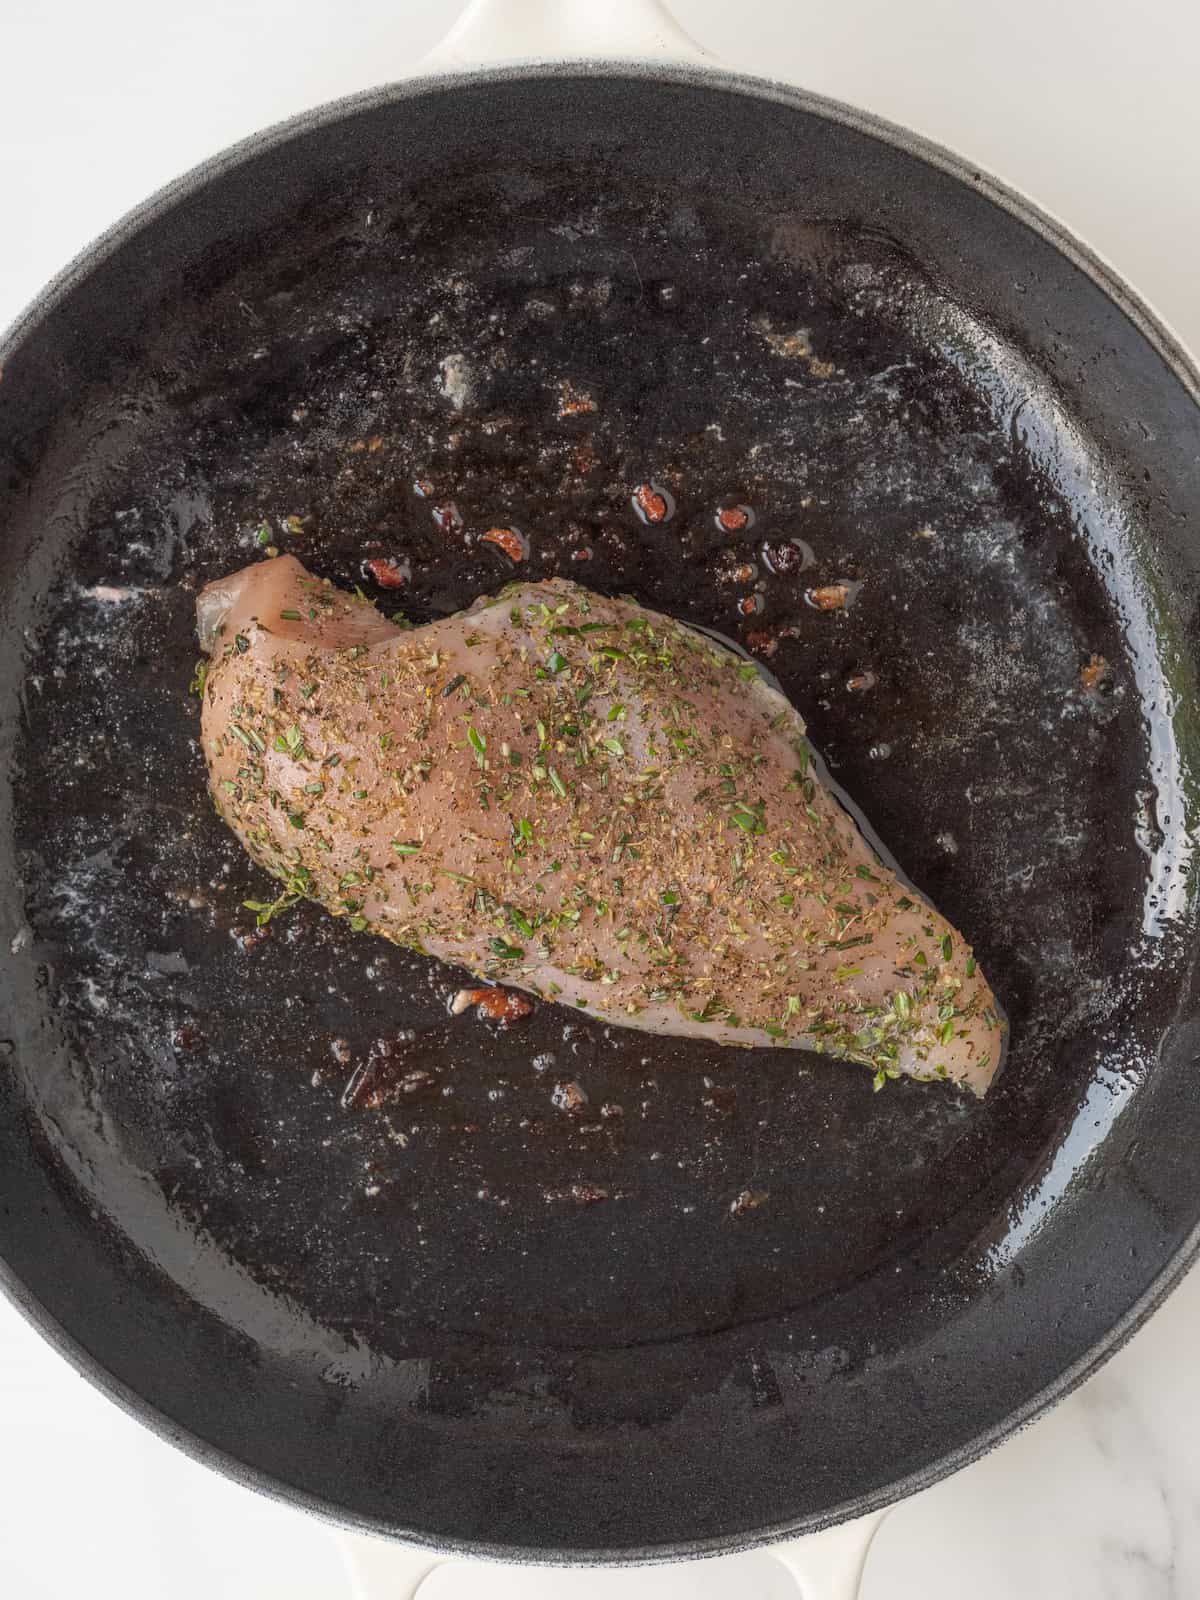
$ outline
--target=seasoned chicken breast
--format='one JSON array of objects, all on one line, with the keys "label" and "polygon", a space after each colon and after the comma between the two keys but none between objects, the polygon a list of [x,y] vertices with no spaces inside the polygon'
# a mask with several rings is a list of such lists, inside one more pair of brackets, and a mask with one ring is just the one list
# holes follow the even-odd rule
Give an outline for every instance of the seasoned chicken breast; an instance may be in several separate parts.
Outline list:
[{"label": "seasoned chicken breast", "polygon": [[984,1094],[1001,1059],[1005,1024],[967,942],[878,857],[815,771],[800,715],[752,666],[678,621],[560,580],[518,583],[461,614],[414,630],[386,621],[371,604],[312,577],[295,558],[279,556],[206,587],[198,603],[199,636],[209,659],[202,681],[202,736],[215,806],[255,859],[283,885],[276,906],[311,897],[355,927],[617,1024],[741,1045],[795,1046],[860,1063],[877,1077],[949,1078]]}]

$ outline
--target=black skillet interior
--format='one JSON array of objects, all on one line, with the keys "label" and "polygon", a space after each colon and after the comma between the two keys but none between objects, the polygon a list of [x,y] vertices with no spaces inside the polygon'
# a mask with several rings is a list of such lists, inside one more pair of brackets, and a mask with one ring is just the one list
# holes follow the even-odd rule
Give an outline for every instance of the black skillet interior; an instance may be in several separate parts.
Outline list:
[{"label": "black skillet interior", "polygon": [[[184,1443],[335,1514],[436,1540],[581,1556],[679,1553],[843,1515],[962,1461],[1115,1335],[1186,1245],[1200,1201],[1186,849],[1198,479],[1196,406],[1182,379],[1091,278],[977,185],[782,92],[625,75],[509,78],[382,98],[266,142],[160,205],[101,254],[16,337],[0,382],[5,760],[13,782],[2,852],[4,940],[0,1249],[22,1294]],[[722,631],[761,654],[809,719],[815,742],[904,868],[972,938],[1013,1023],[1010,1061],[987,1102],[906,1084],[875,1094],[864,1072],[785,1051],[737,1053],[616,1030],[549,1006],[508,1032],[445,1010],[462,977],[301,908],[259,936],[241,902],[269,890],[206,804],[191,677],[195,589],[273,544],[421,624],[510,579],[509,558],[479,536],[496,524],[522,530],[532,574],[561,573]],[[674,516],[646,527],[629,498],[647,480],[670,491]],[[805,604],[813,585],[861,584],[844,614]],[[378,560],[412,572],[398,592],[378,587]],[[554,1103],[566,1081],[588,1096],[574,1113]],[[746,529],[719,526],[728,506],[751,509]]]}]

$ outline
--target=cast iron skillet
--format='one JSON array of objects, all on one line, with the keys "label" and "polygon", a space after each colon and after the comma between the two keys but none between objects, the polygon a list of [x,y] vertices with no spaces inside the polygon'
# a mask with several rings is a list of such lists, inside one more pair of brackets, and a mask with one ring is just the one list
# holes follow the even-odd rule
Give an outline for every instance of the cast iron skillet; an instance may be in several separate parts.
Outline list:
[{"label": "cast iron skillet", "polygon": [[[135,214],[53,287],[7,339],[0,390],[3,760],[0,1234],[6,1286],[50,1339],[107,1391],[203,1460],[343,1522],[443,1546],[539,1559],[648,1559],[729,1549],[853,1516],[952,1471],[1050,1403],[1128,1336],[1191,1261],[1200,1211],[1198,1029],[1189,838],[1194,819],[1200,429],[1195,374],[1147,312],[1050,224],[950,158],[832,104],[720,74],[596,66],[418,82],[329,108],[241,146]],[[421,622],[448,613],[512,576],[487,527],[519,526],[535,573],[564,573],[720,631],[768,656],[834,771],[909,873],[972,938],[1013,1023],[1010,1059],[987,1101],[903,1083],[876,1095],[865,1072],[786,1051],[737,1053],[612,1030],[549,1006],[507,1033],[445,1011],[462,977],[301,908],[257,938],[242,901],[268,889],[206,804],[190,680],[196,587],[250,559],[263,536]],[[628,495],[646,479],[669,488],[676,515],[656,528],[635,519]],[[843,616],[805,605],[807,587],[844,578],[863,585]],[[412,565],[406,588],[383,594],[362,564],[382,556]],[[731,537],[713,519],[730,502],[753,508],[754,526]],[[589,1096],[574,1115],[552,1103],[567,1080]],[[597,403],[572,412],[564,383]]]}]

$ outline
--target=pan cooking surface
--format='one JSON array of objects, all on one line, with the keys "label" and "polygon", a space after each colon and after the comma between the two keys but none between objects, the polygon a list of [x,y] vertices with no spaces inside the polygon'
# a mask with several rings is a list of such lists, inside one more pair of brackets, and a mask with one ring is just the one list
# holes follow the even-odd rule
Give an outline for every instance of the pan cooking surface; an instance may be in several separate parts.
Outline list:
[{"label": "pan cooking surface", "polygon": [[[1033,442],[1049,415],[911,261],[872,234],[544,171],[448,174],[435,197],[384,184],[326,195],[287,229],[197,270],[194,303],[160,332],[60,491],[71,531],[29,660],[16,795],[27,926],[52,1002],[57,1053],[27,1084],[45,1134],[95,1204],[187,1291],[273,1350],[315,1352],[331,1384],[354,1385],[375,1364],[439,1353],[446,1381],[424,1381],[421,1404],[460,1418],[485,1411],[497,1382],[489,1349],[605,1349],[744,1328],[797,1311],[812,1361],[838,1367],[888,1347],[891,1308],[936,1276],[949,1296],[996,1273],[1143,1073],[1171,1002],[1170,843],[1155,805],[1164,779],[1152,678],[1130,645],[1145,611],[1094,549],[1095,530],[1042,471]],[[274,895],[206,802],[191,677],[197,587],[253,558],[263,523],[272,544],[419,623],[450,613],[513,576],[509,558],[479,535],[501,525],[526,537],[530,575],[562,574],[718,630],[761,654],[809,721],[814,742],[904,869],[972,941],[1012,1023],[1009,1063],[987,1100],[904,1083],[875,1095],[867,1072],[790,1051],[739,1052],[620,1030],[548,1005],[508,1032],[446,1010],[464,975],[387,946],[303,906],[258,934],[240,902]],[[600,1380],[574,1396],[575,1421],[605,1421],[614,1403]],[[648,525],[629,503],[644,482],[666,491],[674,515]],[[815,609],[805,591],[845,582],[853,603],[843,613]],[[411,575],[401,590],[381,591],[363,562],[384,558]],[[729,506],[750,508],[745,529],[717,523]],[[1027,1192],[1057,1148],[1050,1191]]]}]

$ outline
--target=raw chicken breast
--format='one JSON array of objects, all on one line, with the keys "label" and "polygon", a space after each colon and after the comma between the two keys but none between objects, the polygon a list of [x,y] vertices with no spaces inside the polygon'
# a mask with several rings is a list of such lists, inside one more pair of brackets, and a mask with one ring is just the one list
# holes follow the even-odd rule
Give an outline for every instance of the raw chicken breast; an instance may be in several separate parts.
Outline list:
[{"label": "raw chicken breast", "polygon": [[296,559],[279,556],[205,588],[198,603],[200,639],[210,658],[202,694],[202,736],[215,805],[257,861],[284,884],[279,906],[311,897],[358,928],[619,1024],[733,1044],[795,1046],[849,1059],[877,1075],[955,1079],[982,1095],[1000,1063],[1005,1026],[968,945],[915,890],[896,879],[815,773],[801,717],[753,666],[686,626],[628,601],[604,598],[563,580],[520,583],[456,616],[413,630],[388,622],[368,603],[311,577]]}]

